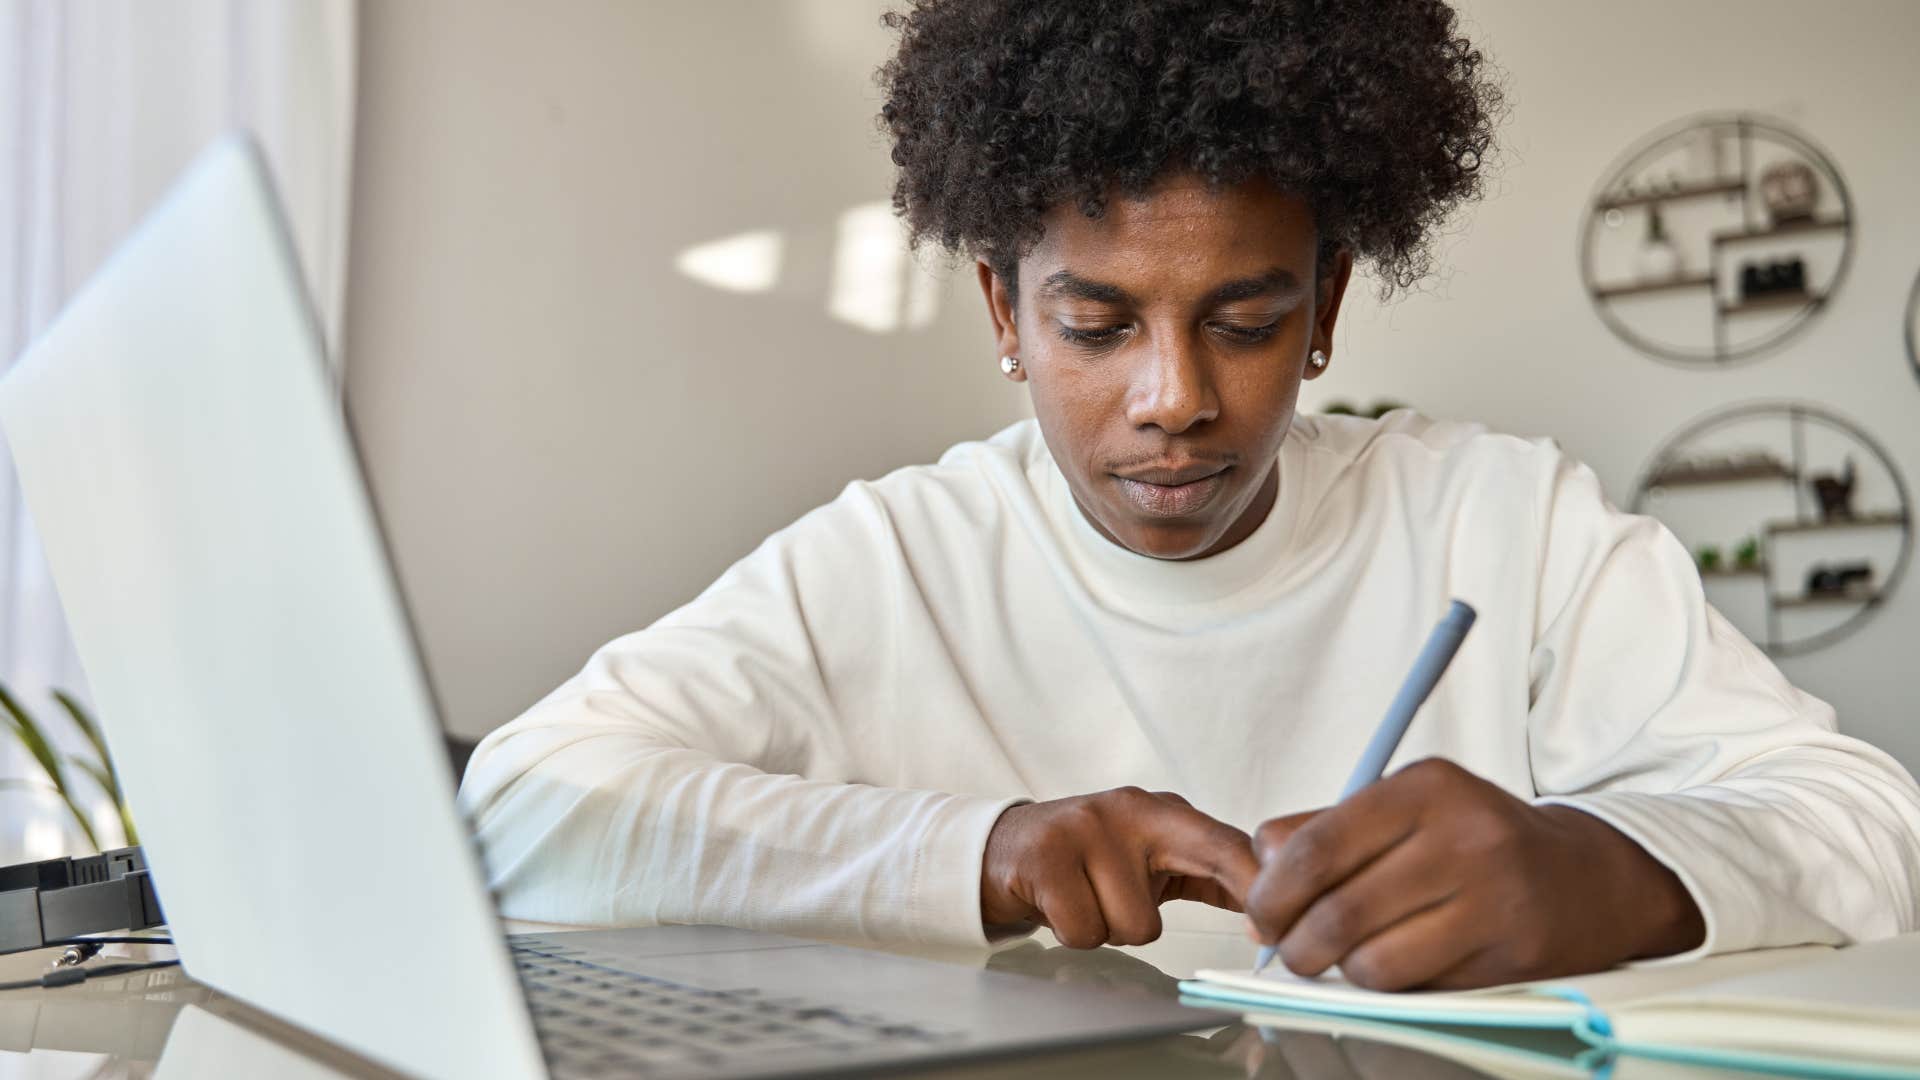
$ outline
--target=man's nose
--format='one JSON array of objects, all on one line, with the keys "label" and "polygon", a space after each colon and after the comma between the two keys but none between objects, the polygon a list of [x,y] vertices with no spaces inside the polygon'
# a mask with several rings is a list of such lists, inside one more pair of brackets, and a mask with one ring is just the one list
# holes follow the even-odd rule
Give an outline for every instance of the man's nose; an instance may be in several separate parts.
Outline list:
[{"label": "man's nose", "polygon": [[1166,335],[1149,348],[1138,353],[1128,400],[1128,420],[1137,427],[1154,426],[1171,435],[1179,434],[1196,424],[1215,419],[1219,414],[1219,401],[1203,351],[1188,334]]}]

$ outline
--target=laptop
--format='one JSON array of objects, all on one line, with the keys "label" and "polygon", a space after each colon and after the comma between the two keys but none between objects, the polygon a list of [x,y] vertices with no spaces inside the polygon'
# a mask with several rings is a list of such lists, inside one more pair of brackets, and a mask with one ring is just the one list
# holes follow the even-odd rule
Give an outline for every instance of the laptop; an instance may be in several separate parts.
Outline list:
[{"label": "laptop", "polygon": [[458,812],[433,701],[286,231],[256,149],[236,136],[208,149],[0,384],[0,415],[184,966],[194,978],[381,1064],[416,1076],[457,1078],[598,1075],[774,1076],[888,1070],[1192,1030],[1230,1019],[1162,1000],[723,927],[677,926],[507,937],[487,891],[480,857]]}]

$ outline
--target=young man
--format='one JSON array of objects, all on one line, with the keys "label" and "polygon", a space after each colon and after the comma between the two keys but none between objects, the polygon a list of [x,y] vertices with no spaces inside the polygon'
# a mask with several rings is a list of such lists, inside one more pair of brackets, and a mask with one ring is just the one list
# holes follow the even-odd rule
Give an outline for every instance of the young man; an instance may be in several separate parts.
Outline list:
[{"label": "young man", "polygon": [[[509,916],[589,923],[709,922],[869,942],[972,942],[1043,923],[1070,946],[1151,941],[1169,898],[1246,911],[1251,931],[1303,974],[1335,965],[1368,987],[1467,986],[1599,969],[1633,958],[1890,935],[1920,923],[1920,792],[1896,762],[1835,732],[1831,709],[1798,691],[1706,604],[1690,558],[1659,524],[1611,509],[1591,472],[1542,443],[1397,413],[1380,422],[1294,415],[1300,382],[1328,371],[1338,310],[1356,258],[1402,286],[1425,271],[1428,230],[1476,190],[1500,98],[1445,5],[1429,0],[1365,2],[926,0],[893,17],[901,49],[884,71],[900,208],[917,237],[976,258],[1001,370],[1030,389],[1037,419],[845,493],[768,541],[688,606],[603,648],[580,675],[481,745],[463,788]],[[1395,759],[1416,764],[1329,808],[1432,622],[1454,596],[1474,604],[1480,622]]]}]

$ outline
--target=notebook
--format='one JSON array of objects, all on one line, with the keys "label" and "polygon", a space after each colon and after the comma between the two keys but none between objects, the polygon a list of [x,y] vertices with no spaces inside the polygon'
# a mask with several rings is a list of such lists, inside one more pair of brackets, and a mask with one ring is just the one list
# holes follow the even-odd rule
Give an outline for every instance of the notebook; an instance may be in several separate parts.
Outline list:
[{"label": "notebook", "polygon": [[1203,970],[1180,989],[1194,1001],[1406,1024],[1562,1030],[1599,1050],[1698,1065],[1793,1072],[1805,1075],[1920,1080],[1920,933],[1843,949],[1814,946],[1736,953],[1690,963],[1621,969],[1594,975],[1462,992],[1379,993],[1357,988],[1333,976],[1307,980],[1276,966],[1266,972]]},{"label": "notebook", "polygon": [[[1434,1068],[1426,1059],[1437,1057],[1467,1067],[1472,1075],[1514,1080],[1645,1080],[1668,1072],[1694,1080],[1707,1076],[1726,1078],[1736,1074],[1634,1058],[1634,1067],[1626,1070],[1611,1052],[1593,1047],[1561,1029],[1427,1025],[1347,1018],[1326,1014],[1268,1009],[1247,1015],[1246,1023],[1261,1030],[1264,1043],[1286,1061],[1322,1062],[1336,1056],[1347,1064],[1349,1074],[1362,1077],[1392,1077],[1405,1075],[1454,1076],[1456,1072]],[[1183,1002],[1217,1008],[1217,1002],[1183,996]],[[1421,1055],[1415,1059],[1394,1053],[1406,1049]],[[1305,1040],[1324,1040],[1317,1048]],[[1315,1070],[1294,1070],[1312,1076]]]}]

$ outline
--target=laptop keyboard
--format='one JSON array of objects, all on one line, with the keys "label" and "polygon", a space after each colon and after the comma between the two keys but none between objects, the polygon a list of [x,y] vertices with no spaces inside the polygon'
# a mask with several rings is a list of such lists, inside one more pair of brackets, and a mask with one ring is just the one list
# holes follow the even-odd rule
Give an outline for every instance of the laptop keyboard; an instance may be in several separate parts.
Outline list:
[{"label": "laptop keyboard", "polygon": [[537,944],[515,941],[510,944],[543,1051],[554,1074],[585,1077],[630,1075],[639,1070],[649,1076],[708,1075],[736,1070],[753,1073],[844,1066],[849,1053],[865,1057],[876,1049],[925,1050],[961,1040],[960,1034],[839,1009],[823,1003],[761,994],[754,989],[710,990],[623,970],[621,962],[589,950],[558,946],[549,940]]}]

